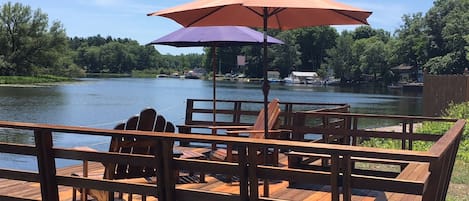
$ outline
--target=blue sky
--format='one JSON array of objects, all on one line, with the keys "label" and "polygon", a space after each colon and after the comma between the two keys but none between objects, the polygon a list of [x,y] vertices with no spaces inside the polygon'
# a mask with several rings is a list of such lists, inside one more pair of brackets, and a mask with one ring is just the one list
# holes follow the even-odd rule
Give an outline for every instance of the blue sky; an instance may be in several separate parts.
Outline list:
[{"label": "blue sky", "polygon": [[[48,14],[50,21],[55,20],[59,20],[64,26],[69,37],[75,36],[84,37],[93,36],[99,34],[104,37],[108,36],[135,39],[141,44],[145,44],[182,27],[172,20],[160,17],[149,17],[145,14],[155,11],[181,4],[192,1],[190,0],[11,0],[11,2],[18,2],[30,6],[34,9],[40,8],[44,12]],[[381,28],[393,33],[402,23],[401,19],[402,15],[420,12],[426,13],[433,5],[433,1],[429,0],[338,0],[338,1],[374,12],[368,20],[372,28]],[[163,54],[200,53],[202,48],[177,48],[165,46],[156,46],[157,50]],[[353,29],[353,26],[341,26],[337,29]],[[0,0],[1,4],[8,2],[7,0]]]}]

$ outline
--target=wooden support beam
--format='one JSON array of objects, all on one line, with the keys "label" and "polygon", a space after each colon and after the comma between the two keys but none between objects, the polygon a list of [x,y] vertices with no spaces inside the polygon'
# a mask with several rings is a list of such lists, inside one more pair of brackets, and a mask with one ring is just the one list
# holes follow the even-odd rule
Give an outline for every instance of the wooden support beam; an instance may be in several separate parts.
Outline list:
[{"label": "wooden support beam", "polygon": [[333,154],[331,157],[331,175],[330,179],[331,189],[331,200],[334,201],[339,201],[339,186],[338,182],[339,178],[339,163],[340,163],[338,154]]},{"label": "wooden support beam", "polygon": [[238,164],[239,168],[240,188],[240,199],[243,200],[248,200],[249,198],[249,185],[248,176],[249,178],[248,169],[248,157],[245,146],[239,146],[238,151],[238,156],[239,160]]},{"label": "wooden support beam", "polygon": [[39,129],[34,131],[35,143],[37,150],[37,158],[39,174],[40,183],[42,200],[53,201],[59,201],[58,187],[56,177],[56,173],[55,160],[53,151],[52,146],[53,148],[52,131],[43,129]]},{"label": "wooden support beam", "polygon": [[259,197],[258,187],[257,166],[257,151],[259,147],[255,145],[252,145],[248,146],[248,161],[249,189],[250,193],[249,198],[250,201],[257,201]]}]

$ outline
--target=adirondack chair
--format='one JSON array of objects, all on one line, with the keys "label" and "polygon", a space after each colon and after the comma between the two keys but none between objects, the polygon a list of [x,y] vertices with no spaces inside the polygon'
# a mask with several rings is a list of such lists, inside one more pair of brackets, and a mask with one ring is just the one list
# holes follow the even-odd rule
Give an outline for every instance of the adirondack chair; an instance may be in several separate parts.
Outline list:
[{"label": "adirondack chair", "polygon": [[[115,130],[138,130],[145,131],[168,132],[174,132],[176,127],[170,122],[165,120],[163,116],[157,114],[155,110],[151,108],[148,108],[141,111],[140,115],[136,115],[129,118],[126,123],[121,123],[115,126]],[[111,180],[116,179],[149,178],[156,176],[156,170],[152,168],[119,163],[113,163],[111,164],[105,164],[105,170],[102,178]],[[109,152],[113,152],[137,154],[152,154],[156,144],[154,142],[128,137],[112,137],[110,144]],[[86,193],[99,201],[106,201],[114,199],[107,191],[92,189],[88,189]],[[73,196],[74,201],[76,197],[76,189],[74,189]],[[90,150],[90,148],[85,148],[85,150]],[[120,198],[122,198],[122,194],[120,194]]]},{"label": "adirondack chair", "polygon": [[[245,133],[249,134],[249,138],[256,138],[260,139],[269,138],[277,139],[282,130],[275,130],[280,112],[281,112],[278,99],[273,99],[268,105],[268,136],[264,136],[264,130],[265,120],[264,109],[261,110],[253,126],[248,127],[240,126],[217,126],[211,128],[214,129],[226,129],[227,135],[232,136],[239,136],[239,134]],[[211,158],[213,160],[221,160],[230,162],[234,162],[238,160],[237,153],[233,148],[232,144],[227,144],[226,149],[216,148],[212,151]],[[264,149],[258,152],[258,164],[267,164],[278,165],[278,149],[274,149],[269,153],[268,149]],[[240,128],[243,128],[243,130],[239,130]],[[232,130],[233,129],[238,129],[238,130]]]}]

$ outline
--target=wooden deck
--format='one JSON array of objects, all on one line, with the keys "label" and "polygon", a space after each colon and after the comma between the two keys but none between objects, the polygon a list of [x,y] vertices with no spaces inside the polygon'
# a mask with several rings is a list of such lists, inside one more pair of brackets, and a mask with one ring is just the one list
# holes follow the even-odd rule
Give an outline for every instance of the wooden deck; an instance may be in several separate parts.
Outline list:
[{"label": "wooden deck", "polygon": [[[270,181],[270,194],[269,198],[282,200],[301,201],[324,201],[331,200],[330,187],[321,185],[300,185],[294,188],[288,188],[288,181]],[[227,176],[223,175],[207,175],[205,183],[198,183],[198,175],[190,176],[186,173],[182,171],[179,182],[176,186],[177,188],[194,189],[218,192],[222,193],[239,194],[239,183],[235,181],[230,183],[226,181]],[[39,183],[4,179],[0,179],[0,195],[4,195],[24,198],[36,200],[41,200],[41,191]],[[393,195],[388,193],[388,197],[382,192],[365,190],[353,190],[352,201],[381,201],[390,200],[387,198]],[[73,173],[81,173],[83,169],[83,165],[76,165],[58,169],[57,175],[69,176]],[[103,174],[104,168],[100,163],[93,162],[88,164],[90,177],[95,177]],[[59,186],[59,192],[60,200],[67,201],[72,200],[72,187]],[[287,167],[287,158],[285,154],[280,154],[280,167]],[[147,183],[145,179],[131,179],[125,180],[126,182]],[[132,200],[138,201],[142,200],[140,195],[133,195]],[[263,192],[263,186],[261,181],[259,187],[259,192]],[[157,198],[150,196],[146,200],[158,200]],[[123,195],[124,200],[129,200],[127,193]],[[79,199],[79,192],[76,198]]]},{"label": "wooden deck", "polygon": [[[24,144],[0,143],[0,153],[27,155],[37,157],[38,171],[32,172],[19,169],[0,169],[0,201],[30,201],[34,200],[55,201],[72,199],[72,187],[131,193],[148,196],[148,200],[152,200],[157,194],[159,201],[221,200],[226,201],[253,200],[267,201],[278,200],[352,200],[405,201],[409,200],[444,201],[448,187],[456,154],[465,124],[465,120],[455,120],[420,117],[390,116],[321,112],[295,113],[291,140],[255,139],[210,135],[181,134],[128,130],[111,130],[55,125],[0,121],[0,127],[34,131],[34,145]],[[157,145],[150,155],[80,150],[52,145],[54,136],[62,133],[129,138],[151,141]],[[238,149],[238,161],[234,162],[213,161],[200,158],[196,159],[179,158],[174,155],[173,148],[174,141],[213,144],[231,144]],[[157,184],[149,184],[139,178],[130,180],[102,180],[103,165],[116,163],[156,169]],[[402,122],[402,130],[390,132],[365,130],[358,127],[358,121],[365,118],[375,120],[389,118]],[[419,133],[414,130],[414,123],[423,121],[449,122],[450,127],[445,133],[433,134]],[[279,157],[279,166],[258,165],[257,154],[260,148],[264,148],[289,151]],[[358,146],[357,142],[372,138],[392,139],[399,142],[403,149],[388,149]],[[77,177],[70,174],[82,172],[82,165],[56,169],[55,163],[56,159],[65,159],[81,161],[93,161],[89,167],[89,178]],[[369,169],[363,170],[356,166],[360,163],[378,164],[379,166],[391,164],[399,167],[397,171],[392,173]],[[183,171],[200,172],[206,173],[206,182],[200,183],[190,177]],[[413,144],[418,141],[428,141],[433,142],[429,150],[413,151]],[[303,142],[307,133],[322,134],[322,143]],[[225,179],[228,175],[235,175],[235,181],[230,183]],[[175,178],[175,171],[185,175]],[[179,178],[190,178],[179,183]],[[269,179],[268,185],[260,181]],[[92,175],[97,175],[97,179],[93,179]],[[140,200],[139,196],[134,196],[136,200]]]}]

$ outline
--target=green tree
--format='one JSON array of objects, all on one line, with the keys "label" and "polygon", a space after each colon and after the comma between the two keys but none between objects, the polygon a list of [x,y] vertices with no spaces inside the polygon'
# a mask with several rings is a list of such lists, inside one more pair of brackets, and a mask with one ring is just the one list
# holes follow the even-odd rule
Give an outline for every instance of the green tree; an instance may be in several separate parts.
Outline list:
[{"label": "green tree", "polygon": [[359,61],[362,72],[368,73],[373,75],[373,80],[377,82],[377,76],[378,74],[382,76],[387,73],[388,69],[385,57],[385,46],[384,42],[380,40],[376,37],[365,39],[360,39],[359,41],[364,43],[364,46],[359,48],[363,48],[361,53],[359,57]]},{"label": "green tree", "polygon": [[428,28],[428,32],[430,39],[430,45],[428,51],[430,60],[425,65],[431,73],[446,74],[462,73],[469,64],[468,60],[466,57],[467,51],[465,48],[468,44],[464,37],[469,34],[469,13],[466,11],[469,10],[469,0],[437,0],[427,14],[425,18]]},{"label": "green tree", "polygon": [[59,72],[62,67],[71,65],[70,59],[64,59],[68,54],[67,38],[64,30],[62,26],[59,22],[53,22],[49,29],[48,27],[48,16],[39,10],[32,11],[30,7],[17,3],[13,4],[9,2],[0,7],[0,54],[3,58],[4,67],[1,68],[0,75],[32,75],[36,74],[38,68],[47,68],[49,72]]},{"label": "green tree", "polygon": [[328,26],[322,26],[320,27],[316,27],[304,28],[295,30],[297,44],[299,45],[299,50],[301,53],[300,60],[301,58],[301,65],[298,70],[305,71],[314,71],[318,70],[323,62],[326,55],[326,50],[331,48],[335,46],[335,41],[338,36],[337,30]]},{"label": "green tree", "polygon": [[299,48],[299,45],[296,44],[296,39],[294,35],[294,32],[290,31],[285,31],[279,33],[276,37],[281,40],[286,44],[282,45],[274,45],[270,47],[273,50],[272,55],[276,55],[273,59],[272,66],[278,69],[281,77],[286,77],[292,71],[295,66],[300,66],[301,64]]},{"label": "green tree", "polygon": [[332,69],[334,72],[334,76],[341,79],[341,82],[345,82],[349,80],[356,80],[360,78],[354,77],[355,73],[354,72],[353,66],[357,66],[353,58],[353,53],[352,48],[354,41],[352,33],[347,31],[343,31],[340,36],[336,40],[336,47],[327,50],[327,57],[324,65],[326,69]]},{"label": "green tree", "polygon": [[418,67],[422,66],[428,59],[429,37],[426,32],[427,30],[425,20],[421,13],[410,15],[404,15],[402,18],[404,24],[396,31],[397,39],[393,45],[392,54],[393,58],[390,59],[394,65],[405,64]]}]

